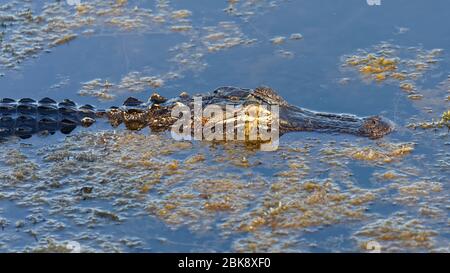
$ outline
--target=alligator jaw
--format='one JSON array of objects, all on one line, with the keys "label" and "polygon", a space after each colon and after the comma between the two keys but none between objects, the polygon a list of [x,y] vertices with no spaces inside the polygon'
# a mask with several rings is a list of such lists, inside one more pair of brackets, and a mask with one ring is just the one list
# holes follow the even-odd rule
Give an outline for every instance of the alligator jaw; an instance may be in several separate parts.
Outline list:
[{"label": "alligator jaw", "polygon": [[331,133],[343,133],[366,137],[373,139],[378,139],[388,134],[393,131],[394,127],[392,122],[379,116],[365,117],[360,117],[348,114],[336,114],[332,113],[316,112],[290,105],[288,105],[280,108],[280,133],[299,131],[313,131]]}]

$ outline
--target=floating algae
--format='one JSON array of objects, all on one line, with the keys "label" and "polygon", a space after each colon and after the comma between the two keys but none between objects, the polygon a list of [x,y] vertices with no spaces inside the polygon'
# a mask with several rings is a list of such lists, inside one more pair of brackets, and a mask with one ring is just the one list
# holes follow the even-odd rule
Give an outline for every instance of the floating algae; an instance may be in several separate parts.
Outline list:
[{"label": "floating algae", "polygon": [[111,100],[115,98],[116,94],[127,91],[137,93],[145,91],[149,89],[156,89],[161,87],[164,85],[165,79],[168,80],[172,79],[177,76],[172,73],[169,73],[161,77],[159,76],[150,76],[140,72],[134,71],[123,76],[119,83],[112,83],[107,80],[98,78],[89,81],[82,84],[81,90],[78,91],[78,94],[82,96],[90,96],[95,97],[101,100]]},{"label": "floating algae", "polygon": [[323,155],[330,156],[346,156],[356,160],[366,161],[372,163],[380,164],[389,163],[400,159],[410,154],[414,149],[414,144],[410,143],[402,143],[398,144],[390,143],[379,143],[376,148],[372,146],[368,147],[352,146],[339,150],[333,150],[328,148],[324,148],[320,151]]},{"label": "floating algae", "polygon": [[62,45],[68,43],[73,40],[78,36],[74,34],[69,34],[59,38],[58,38],[51,43],[50,46],[51,47]]},{"label": "floating algae", "polygon": [[289,39],[294,40],[299,40],[303,39],[303,35],[299,33],[292,33],[289,38]]},{"label": "floating algae", "polygon": [[407,124],[408,128],[415,129],[419,128],[424,129],[435,129],[446,128],[450,131],[450,110],[445,112],[444,112],[440,118],[436,121],[426,122],[413,123]]},{"label": "floating algae", "polygon": [[[169,48],[169,52],[172,56],[167,60],[172,66],[168,71],[159,75],[149,75],[145,72],[132,72],[128,75],[124,75],[121,83],[115,83],[110,87],[104,87],[100,83],[96,86],[92,85],[97,79],[83,83],[79,91],[80,95],[93,97],[103,100],[110,100],[123,90],[138,92],[148,87],[155,88],[159,87],[165,82],[178,78],[188,71],[200,71],[206,67],[205,54],[224,50],[239,46],[245,46],[253,44],[257,41],[247,37],[236,23],[231,21],[222,21],[214,25],[194,25],[191,20],[192,12],[186,9],[174,9],[168,1],[158,0],[154,5],[154,9],[140,7],[141,3],[133,1],[99,1],[95,0],[69,7],[65,2],[47,3],[37,7],[29,3],[13,2],[4,8],[1,14],[2,21],[9,26],[2,36],[0,64],[6,70],[19,69],[23,62],[38,56],[43,52],[49,52],[76,39],[86,37],[106,35],[124,35],[128,33],[169,33],[176,32],[186,37],[185,41]],[[242,8],[259,10],[260,6],[271,7],[275,4],[264,1],[256,3],[243,1],[229,4],[236,4]],[[278,53],[287,58],[292,58],[293,53],[288,51]],[[297,40],[302,38],[301,34],[295,32],[289,39]],[[141,79],[137,79],[133,73],[141,73]],[[106,82],[105,78],[99,81]]]},{"label": "floating algae", "polygon": [[14,1],[0,12],[0,20],[8,26],[1,36],[2,40],[1,47],[2,53],[0,65],[8,69],[18,68],[21,62],[37,56],[45,50],[68,43],[80,35],[86,34],[93,35],[104,35],[114,33],[118,34],[132,30],[136,32],[153,32],[164,31],[168,32],[172,29],[177,29],[177,25],[181,22],[185,23],[190,12],[186,10],[172,10],[162,1],[157,1],[155,11],[130,5],[125,1],[92,1],[74,6],[67,5],[63,2],[57,3],[45,3],[38,12],[34,10],[31,4]]},{"label": "floating algae", "polygon": [[396,252],[402,252],[406,249],[414,249],[417,251],[426,251],[431,248],[436,244],[436,239],[437,233],[432,230],[426,228],[420,220],[414,219],[400,215],[396,215],[387,219],[379,220],[365,226],[355,233],[356,238],[360,243],[361,249],[367,249],[367,243],[374,240],[380,243],[382,248],[381,251]]},{"label": "floating algae", "polygon": [[249,45],[255,42],[255,40],[247,38],[242,32],[237,24],[233,22],[229,21],[221,21],[215,26],[208,26],[203,28],[202,33],[202,46],[207,49],[208,52],[216,52],[222,50],[228,49],[240,45]]},{"label": "floating algae", "polygon": [[[282,49],[276,50],[276,52],[277,55],[287,59],[291,59],[295,56],[294,52]],[[269,40],[274,45],[279,46],[285,44],[288,38],[284,36],[277,36]],[[299,33],[294,33],[290,35],[289,39],[292,40],[299,40],[303,39],[303,36]]]},{"label": "floating algae", "polygon": [[161,87],[164,83],[164,82],[161,78],[157,77],[145,76],[141,75],[141,73],[137,72],[131,72],[124,76],[121,80],[121,81],[116,88],[123,89],[133,92],[140,92],[148,89],[149,88],[157,88]]},{"label": "floating algae", "polygon": [[[162,31],[173,32],[177,32],[188,37],[187,42],[182,42],[169,48],[170,58],[167,60],[172,66],[169,71],[160,75],[150,75],[146,72],[133,71],[123,76],[120,83],[115,83],[108,89],[99,86],[89,89],[85,84],[79,92],[80,95],[96,97],[100,99],[113,99],[117,93],[127,90],[133,92],[140,92],[152,88],[160,88],[165,82],[180,78],[186,71],[201,71],[206,67],[205,56],[206,54],[229,49],[238,46],[245,46],[253,44],[256,41],[247,37],[242,32],[236,23],[228,21],[222,21],[212,26],[194,26],[189,19],[191,13],[187,10],[174,10],[168,5],[160,3],[158,6],[158,15],[152,18],[157,18],[158,24],[157,28],[162,28]],[[146,30],[149,26],[141,27]],[[107,81],[101,78],[100,81]]]},{"label": "floating algae", "polygon": [[[448,78],[432,88],[424,88],[419,85],[426,73],[436,68],[443,52],[441,49],[426,50],[420,47],[411,47],[407,48],[386,43],[381,43],[368,50],[359,50],[357,54],[345,56],[343,66],[345,70],[357,70],[363,79],[380,83],[384,83],[398,85],[402,91],[407,94],[407,98],[412,101],[412,105],[420,111],[419,115],[410,117],[405,123],[406,127],[412,129],[422,128],[423,129],[431,129],[448,128],[448,122],[445,117],[448,110],[448,102],[447,98],[450,91]],[[441,117],[436,120],[434,112],[444,112]]]},{"label": "floating algae", "polygon": [[424,76],[429,71],[436,67],[439,57],[442,53],[441,49],[426,50],[419,47],[412,47],[406,48],[387,43],[381,43],[370,49],[363,49],[352,55],[345,55],[343,58],[343,63],[342,67],[349,70],[357,70],[363,79],[380,83],[388,82],[386,83],[396,84],[404,91],[409,94],[409,99],[417,99],[421,96],[416,86],[417,80]]},{"label": "floating algae", "polygon": [[[20,145],[28,142],[16,139],[4,142],[0,148],[0,201],[6,204],[0,211],[0,248],[15,251],[68,251],[66,238],[80,241],[83,251],[157,251],[156,241],[172,242],[161,237],[159,230],[150,230],[160,221],[174,232],[180,229],[184,237],[188,229],[192,242],[211,231],[215,238],[210,244],[189,245],[188,251],[224,251],[223,241],[232,242],[224,248],[230,251],[365,251],[369,242],[375,240],[381,243],[383,251],[448,251],[448,181],[449,168],[448,139],[441,135],[412,133],[415,144],[396,139],[396,134],[377,142],[343,137],[301,133],[300,140],[282,139],[279,152],[263,153],[254,147],[225,143],[176,142],[166,135],[125,132],[119,127],[116,132],[84,130],[59,141],[52,135],[47,146]],[[185,10],[174,11],[166,1],[158,1],[155,10],[135,9],[132,1],[119,1],[104,3],[89,2],[77,7],[62,6],[84,21],[81,28],[56,35],[45,41],[44,48],[54,41],[72,33],[80,40],[86,35],[100,35],[104,33],[159,31],[169,33],[174,26],[192,26],[177,34],[183,37],[183,42],[171,48],[172,60],[175,67],[167,73],[127,72],[121,79],[112,81],[107,77],[82,83],[81,94],[109,100],[122,91],[141,92],[150,88],[157,88],[186,71],[198,71],[206,65],[206,54],[255,43],[234,22],[221,22],[212,26],[196,25],[190,22],[191,13]],[[378,82],[411,83],[409,96],[424,96],[416,105],[428,105],[430,94],[420,88],[417,74],[404,72],[399,67],[397,72],[376,73]],[[434,60],[415,65],[416,73],[428,71],[434,67]],[[239,8],[244,2],[250,3],[249,10],[266,1],[231,1]],[[449,93],[447,89],[436,96],[442,105]],[[389,70],[389,62],[377,60],[380,68]],[[11,215],[8,210],[11,206],[22,213]],[[54,18],[53,26],[63,25],[63,20]],[[433,107],[434,112],[442,113],[440,108]],[[67,21],[69,30],[76,26]],[[126,231],[127,237],[121,237],[122,231]],[[26,11],[23,16],[31,18]]]},{"label": "floating algae", "polygon": [[89,96],[96,97],[102,100],[110,100],[114,99],[114,94],[111,94],[110,89],[114,87],[114,84],[110,83],[106,80],[99,79],[95,79],[84,83],[82,83],[82,87],[80,91],[78,91],[78,94],[82,96]]},{"label": "floating algae", "polygon": [[170,58],[169,62],[175,65],[169,72],[161,75],[150,75],[146,72],[142,72],[134,71],[124,75],[119,83],[111,83],[111,86],[105,87],[100,83],[108,81],[103,79],[95,79],[84,83],[82,88],[79,92],[80,95],[96,97],[103,100],[113,99],[117,93],[124,91],[137,92],[147,91],[150,88],[154,89],[162,87],[164,83],[179,78],[185,71],[201,71],[206,65],[204,59],[206,54],[226,50],[238,46],[251,45],[255,40],[247,38],[236,24],[232,22],[223,21],[214,26],[210,26],[204,27],[198,30],[189,28],[178,29],[178,25],[174,26],[170,30],[185,31],[189,31],[189,36],[202,38],[198,39],[193,39],[189,42],[183,42],[172,47],[169,51],[173,57]]},{"label": "floating algae", "polygon": [[286,41],[286,37],[282,36],[278,36],[276,37],[275,37],[270,40],[273,44],[278,45],[282,44]]},{"label": "floating algae", "polygon": [[[254,149],[246,149],[236,144],[209,144],[198,142],[178,142],[163,134],[148,135],[118,130],[118,132],[105,131],[96,133],[82,132],[66,138],[63,142],[38,149],[31,147],[14,148],[17,142],[3,144],[0,160],[1,180],[1,200],[12,200],[26,208],[41,208],[29,219],[13,219],[5,218],[5,235],[16,230],[9,223],[23,221],[20,236],[29,236],[31,222],[43,223],[33,227],[32,233],[38,238],[38,246],[47,246],[46,239],[57,230],[65,230],[65,226],[73,226],[76,238],[89,238],[99,234],[76,227],[99,228],[110,225],[126,225],[137,211],[142,215],[151,215],[160,219],[171,228],[185,227],[199,235],[213,230],[225,238],[232,238],[234,251],[296,251],[310,249],[315,244],[310,239],[297,237],[306,232],[316,232],[326,226],[352,223],[361,230],[381,217],[367,209],[379,201],[401,203],[414,208],[419,197],[421,217],[432,217],[437,221],[445,216],[442,212],[447,190],[442,182],[425,180],[424,174],[409,171],[423,161],[414,157],[412,143],[363,143],[335,142],[323,143],[316,139],[306,139],[300,142],[284,143],[276,153],[261,153]],[[369,188],[361,187],[362,181],[355,179],[349,166],[353,162],[375,167],[378,172],[390,170],[398,175],[383,175],[387,179]],[[140,249],[143,243],[135,244],[103,234],[94,240],[81,240],[90,251],[109,250],[120,251],[129,247]],[[402,239],[407,247],[415,248],[415,237],[406,236]],[[437,236],[443,231],[435,226],[425,226]],[[0,236],[0,242],[12,248],[12,242]],[[422,244],[430,249],[438,249],[441,244]],[[381,236],[376,228],[372,233],[375,239]],[[358,233],[354,235],[358,242],[362,236]],[[428,173],[439,169],[430,166]],[[40,222],[44,217],[48,221]]]}]

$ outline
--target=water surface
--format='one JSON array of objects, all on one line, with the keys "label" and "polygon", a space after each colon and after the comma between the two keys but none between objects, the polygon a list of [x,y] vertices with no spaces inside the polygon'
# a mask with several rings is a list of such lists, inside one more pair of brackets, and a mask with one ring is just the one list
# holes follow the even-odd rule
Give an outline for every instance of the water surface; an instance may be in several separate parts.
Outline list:
[{"label": "water surface", "polygon": [[[219,86],[230,85],[243,87],[270,86],[292,104],[320,111],[350,113],[362,116],[381,114],[396,123],[396,132],[376,142],[351,136],[310,133],[293,133],[282,137],[280,149],[269,154],[238,144],[216,145],[198,142],[176,142],[167,134],[156,134],[148,131],[128,132],[123,128],[113,129],[103,121],[89,128],[78,128],[69,137],[59,133],[51,136],[6,140],[0,146],[0,251],[67,251],[67,242],[80,242],[83,251],[163,252],[228,251],[361,252],[371,240],[379,243],[382,251],[438,251],[449,252],[449,184],[450,140],[447,129],[411,130],[407,124],[438,120],[449,107],[450,86],[448,1],[382,1],[381,6],[370,6],[363,0],[341,1],[224,1],[84,1],[77,8],[62,1],[1,1],[0,12],[2,25],[0,71],[1,97],[69,99],[102,107],[121,104],[126,97],[134,96],[145,101],[154,91],[171,98],[184,90],[192,94],[210,91]],[[386,79],[377,80],[375,75],[360,72],[364,65],[349,65],[349,58],[366,61],[368,55],[396,60],[396,72],[405,74],[407,79],[397,79],[389,73]],[[405,90],[404,83],[411,84],[414,90]],[[63,43],[63,37],[75,38]]]}]

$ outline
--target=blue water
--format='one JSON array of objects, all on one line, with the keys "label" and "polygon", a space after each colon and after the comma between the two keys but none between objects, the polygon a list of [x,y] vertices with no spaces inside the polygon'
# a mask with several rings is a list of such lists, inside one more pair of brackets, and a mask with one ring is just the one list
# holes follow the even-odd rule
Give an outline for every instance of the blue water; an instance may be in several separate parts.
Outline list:
[{"label": "blue water", "polygon": [[[77,95],[83,83],[98,78],[117,84],[127,74],[134,71],[153,76],[164,75],[171,71],[179,74],[179,78],[165,80],[164,86],[155,90],[167,97],[177,96],[183,90],[192,94],[210,91],[219,86],[230,85],[242,87],[270,86],[292,104],[320,111],[350,113],[362,116],[381,114],[396,123],[398,129],[387,138],[392,142],[415,142],[417,146],[408,161],[412,167],[421,170],[415,181],[431,179],[444,185],[439,197],[448,196],[449,170],[444,168],[440,174],[426,169],[449,157],[448,136],[439,135],[446,132],[417,135],[405,127],[413,116],[425,121],[439,117],[441,109],[450,109],[442,97],[434,114],[426,113],[420,104],[416,104],[395,84],[363,81],[357,71],[342,71],[343,56],[357,53],[359,49],[368,49],[385,41],[403,48],[444,49],[439,63],[415,83],[421,90],[436,89],[450,74],[449,52],[450,48],[450,21],[448,14],[450,3],[444,0],[430,1],[411,0],[381,1],[381,6],[369,6],[364,0],[336,1],[318,0],[274,1],[275,5],[271,7],[271,1],[240,1],[236,10],[253,13],[245,16],[233,16],[223,11],[228,5],[227,1],[174,1],[167,2],[171,10],[187,9],[192,12],[188,22],[192,25],[192,31],[174,32],[167,29],[164,24],[144,31],[138,29],[122,30],[107,25],[94,26],[95,34],[85,35],[78,29],[72,31],[78,34],[77,39],[26,59],[15,70],[0,66],[0,97],[20,98],[25,97],[39,98],[47,96],[57,100],[68,98],[80,103],[89,103],[101,107],[120,105],[126,97],[133,96],[146,100],[153,91],[150,87],[138,93],[124,89],[114,93],[115,99],[103,101],[94,97]],[[84,243],[82,234],[106,236],[111,243],[85,241],[92,251],[170,252],[213,251],[239,251],[238,241],[248,235],[232,230],[223,237],[221,224],[224,214],[219,212],[211,230],[200,232],[189,225],[173,225],[137,207],[138,215],[134,216],[129,210],[125,221],[115,224],[106,223],[86,230],[65,217],[64,213],[50,216],[65,223],[63,231],[43,230],[37,240],[31,239],[23,229],[17,234],[13,223],[32,213],[33,205],[16,206],[17,200],[3,196],[0,200],[0,216],[10,223],[0,234],[0,251],[25,251],[46,243],[43,237],[52,237],[61,242],[76,240]],[[433,199],[432,195],[420,204],[405,207],[382,200],[373,201],[369,210],[377,214],[359,222],[340,223],[317,232],[308,233],[301,229],[287,229],[288,236],[299,237],[304,240],[292,248],[258,249],[262,251],[317,251],[322,252],[361,251],[352,234],[371,221],[391,218],[394,212],[404,211],[408,217],[416,217],[420,207]],[[234,22],[244,39],[256,39],[248,45],[242,44],[216,52],[209,52],[200,41],[199,35],[204,37],[205,27],[214,26],[223,21]],[[433,239],[440,242],[428,248],[403,245],[399,251],[448,251],[448,204],[433,204],[443,211],[437,218],[423,218],[423,224],[438,233]],[[243,170],[237,168],[219,170],[218,177],[227,173],[242,175],[253,172],[264,177],[270,184],[279,170],[285,167],[279,156],[261,153],[249,155],[252,159],[263,161],[262,165]],[[374,173],[385,169],[364,162],[348,160],[343,164],[353,173],[352,179],[361,189],[382,189],[389,186],[375,182]],[[361,141],[354,137],[311,133],[295,133],[282,137],[282,146],[302,146],[308,138],[318,139],[322,142],[314,151],[319,155],[320,146],[330,141],[357,143]],[[169,49],[190,41],[203,56],[198,63],[183,66],[172,61],[177,52]],[[64,142],[65,135],[57,134],[46,138],[32,138],[21,142],[33,145],[34,150]],[[131,10],[135,6],[158,11],[154,1],[129,1],[126,7]],[[103,208],[114,211],[114,207],[110,201],[97,204],[86,203],[79,206]],[[78,129],[73,133],[111,130],[104,123],[87,129]],[[130,248],[119,241],[125,237],[135,238],[140,244]],[[284,43],[276,46],[269,40],[277,36],[288,37]],[[183,159],[197,151],[174,153],[172,159]],[[34,11],[39,14],[42,4],[53,1],[34,1]],[[302,33],[303,40],[289,40],[291,33]],[[279,55],[278,50],[290,51],[293,56],[288,58]],[[195,147],[209,154],[210,148],[197,143]],[[21,143],[13,143],[1,149],[17,149]],[[74,8],[61,1],[61,5],[73,14]],[[385,193],[381,199],[394,198],[395,194]],[[348,84],[338,83],[344,76],[350,79]],[[327,173],[315,174],[317,178],[333,176]],[[15,189],[1,187],[1,194]],[[372,141],[364,140],[363,145],[376,145]],[[66,79],[60,88],[50,88]],[[257,2],[260,6],[245,6],[252,2]],[[49,217],[43,205],[41,213]],[[5,33],[11,33],[12,28],[4,28]],[[337,183],[343,187],[344,182],[338,179]],[[408,183],[414,180],[406,180],[398,183]],[[28,153],[23,146],[21,152]],[[1,169],[7,173],[9,167]],[[38,155],[35,162],[41,162]]]}]

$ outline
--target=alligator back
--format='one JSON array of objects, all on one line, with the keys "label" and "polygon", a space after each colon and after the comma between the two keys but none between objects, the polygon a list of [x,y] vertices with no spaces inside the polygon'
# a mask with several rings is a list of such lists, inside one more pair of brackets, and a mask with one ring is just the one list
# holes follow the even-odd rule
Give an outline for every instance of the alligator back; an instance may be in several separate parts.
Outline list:
[{"label": "alligator back", "polygon": [[89,126],[95,121],[96,111],[93,106],[89,105],[78,106],[71,100],[64,100],[58,103],[50,98],[44,98],[38,101],[28,98],[21,99],[17,101],[13,99],[5,98],[0,100],[0,138],[16,135],[22,138],[28,138],[37,133],[52,134],[58,131],[67,134],[74,130],[78,125],[85,126]]}]

